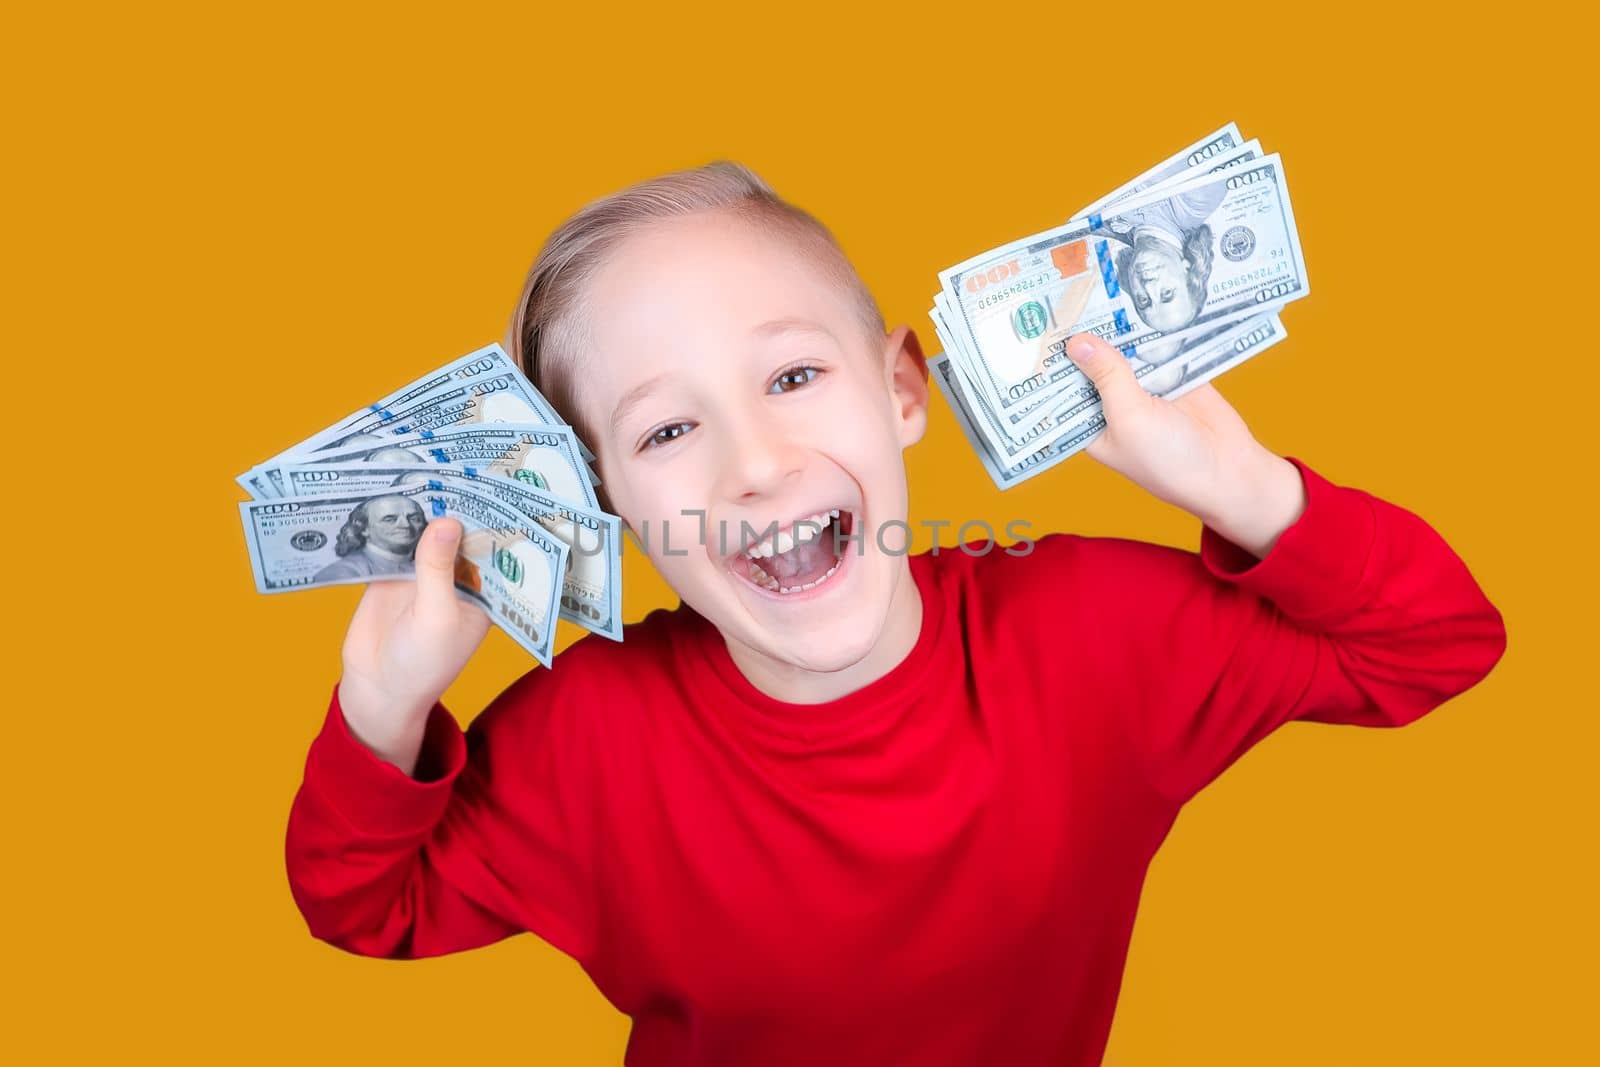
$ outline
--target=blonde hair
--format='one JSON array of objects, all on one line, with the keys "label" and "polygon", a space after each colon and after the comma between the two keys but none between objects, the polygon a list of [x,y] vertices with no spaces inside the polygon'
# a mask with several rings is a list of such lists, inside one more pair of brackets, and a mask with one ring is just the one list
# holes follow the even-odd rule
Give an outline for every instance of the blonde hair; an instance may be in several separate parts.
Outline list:
[{"label": "blonde hair", "polygon": [[587,282],[624,239],[653,222],[709,211],[728,211],[799,243],[851,294],[859,320],[869,336],[882,337],[886,324],[874,299],[828,228],[808,212],[780,198],[767,183],[748,167],[731,161],[715,161],[705,165],[652,178],[587,204],[555,229],[543,245],[530,270],[512,318],[506,348],[514,361],[586,443],[596,440],[582,422],[577,400],[580,363],[584,342],[580,303]]}]

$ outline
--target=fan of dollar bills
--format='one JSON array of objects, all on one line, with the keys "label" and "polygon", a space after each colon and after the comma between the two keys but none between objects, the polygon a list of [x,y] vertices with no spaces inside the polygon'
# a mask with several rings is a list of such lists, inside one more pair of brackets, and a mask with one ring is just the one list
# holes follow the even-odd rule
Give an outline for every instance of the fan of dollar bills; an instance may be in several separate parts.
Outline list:
[{"label": "fan of dollar bills", "polygon": [[946,351],[930,359],[931,372],[992,479],[1003,490],[1039,474],[1084,448],[1106,425],[1098,393],[1063,351],[1066,338],[1078,333],[1094,333],[1121,349],[1147,391],[1172,400],[1285,338],[1276,310],[1310,291],[1280,158],[1245,140],[1231,122],[1080,211],[1063,225],[1003,245],[943,271],[930,315]]},{"label": "fan of dollar bills", "polygon": [[428,521],[448,515],[461,521],[464,531],[456,566],[456,590],[485,608],[492,620],[547,667],[551,662],[556,617],[565,617],[598,634],[621,641],[620,520],[598,508],[591,453],[501,349],[491,344],[425,375],[238,476],[252,499],[239,504],[258,592],[271,593],[414,576],[414,550]]}]

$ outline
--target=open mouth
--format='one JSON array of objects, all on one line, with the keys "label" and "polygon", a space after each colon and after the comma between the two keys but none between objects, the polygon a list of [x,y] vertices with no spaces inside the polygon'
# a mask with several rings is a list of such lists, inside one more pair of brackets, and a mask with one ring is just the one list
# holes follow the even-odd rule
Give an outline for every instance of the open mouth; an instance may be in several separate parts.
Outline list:
[{"label": "open mouth", "polygon": [[833,579],[844,566],[850,537],[855,527],[855,515],[846,508],[834,507],[797,520],[774,532],[771,527],[756,531],[760,538],[732,557],[731,568],[743,580],[763,591],[780,597],[793,596],[812,591]]}]

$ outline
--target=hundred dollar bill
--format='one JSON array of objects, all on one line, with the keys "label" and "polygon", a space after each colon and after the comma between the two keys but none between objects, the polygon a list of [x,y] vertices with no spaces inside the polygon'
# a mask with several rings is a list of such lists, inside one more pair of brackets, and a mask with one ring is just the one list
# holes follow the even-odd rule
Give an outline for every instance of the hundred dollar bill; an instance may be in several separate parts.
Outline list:
[{"label": "hundred dollar bill", "polygon": [[1244,142],[1236,123],[1230,122],[1220,129],[1186,147],[1082,209],[1072,217],[1080,218],[1101,210],[1107,205],[1131,197],[1176,178],[1181,179],[1216,158],[1231,153]]},{"label": "hundred dollar bill", "polygon": [[416,484],[388,487],[374,494],[243,502],[239,505],[257,590],[268,593],[383,580],[415,579],[414,550],[429,520],[447,515],[461,520],[464,532],[456,563],[456,589],[488,611],[490,618],[545,666],[550,666],[562,576],[567,567],[568,547],[540,525],[471,488],[449,485]]},{"label": "hundred dollar bill", "polygon": [[[1099,199],[1072,216],[1069,222],[1085,219],[1091,214],[1145,192],[1161,190],[1187,180],[1199,174],[1211,174],[1263,156],[1259,140],[1253,139],[1237,144],[1238,130],[1231,124],[1175,154],[1108,195]],[[935,310],[930,313],[942,337],[948,336],[947,322],[948,296],[942,292],[935,296]],[[1024,407],[1035,405],[1041,401],[1035,400],[1026,403]]]},{"label": "hundred dollar bill", "polygon": [[[1098,401],[1046,443],[1013,456],[995,451],[977,427],[984,415],[982,406],[974,400],[953,361],[944,352],[928,360],[933,379],[943,392],[964,433],[995,485],[1003,491],[1055,466],[1088,445],[1106,427],[1103,409]],[[1172,401],[1284,339],[1286,332],[1277,314],[1265,314],[1247,319],[1209,338],[1206,343],[1187,351],[1181,380],[1158,394]]]},{"label": "hundred dollar bill", "polygon": [[958,361],[980,393],[974,399],[990,407],[1010,434],[1019,434],[1029,399],[1058,390],[1083,376],[1063,353],[1066,336],[1089,331],[1150,362],[1164,362],[1185,335],[1253,312],[1273,310],[1310,291],[1279,156],[1269,155],[1242,165],[1133,197],[1097,215],[1023,239],[963,263],[941,274],[957,348],[946,352]]},{"label": "hundred dollar bill", "polygon": [[237,476],[236,480],[250,495],[254,499],[276,499],[282,495],[271,481],[263,467],[257,466]]},{"label": "hundred dollar bill", "polygon": [[[977,409],[981,415],[977,425],[993,450],[1001,454],[1019,454],[1035,450],[1044,443],[1038,439],[1053,426],[1060,424],[1061,419],[1053,417],[1056,408],[1069,406],[1094,393],[1081,387],[1064,388],[1057,392],[1042,393],[1013,409],[1010,422],[1000,420],[987,405],[979,404]],[[947,325],[949,314],[943,293],[929,314],[934,320],[936,334],[942,342],[956,372],[966,384],[966,393],[970,399],[981,396],[981,391],[967,368],[973,365],[973,359],[959,356],[960,340]]]},{"label": "hundred dollar bill", "polygon": [[[992,448],[1001,454],[1016,455],[1032,452],[1050,441],[1052,428],[1069,426],[1073,416],[1072,407],[1094,393],[1085,380],[1076,385],[1064,387],[1058,393],[1046,392],[1026,401],[1012,411],[1010,425],[1016,428],[1011,433],[983,406],[978,424]],[[1232,125],[1191,146],[1125,185],[1121,190],[1094,203],[1073,218],[1080,218],[1148,190],[1162,189],[1203,173],[1214,173],[1261,157],[1260,141],[1251,140],[1234,148],[1223,148],[1237,132]],[[935,306],[929,313],[947,353],[959,345],[948,325],[948,296],[942,292],[935,296]],[[1214,332],[1236,325],[1232,321],[1221,323],[1210,333],[1188,336],[1183,343],[1186,349],[1205,343]],[[971,379],[965,368],[972,365],[972,359],[957,358],[953,361],[964,378]],[[1142,378],[1155,365],[1134,359],[1136,371]],[[1164,366],[1169,366],[1178,352],[1172,352]],[[968,396],[977,394],[975,389],[968,389]],[[1154,381],[1145,385],[1155,390]]]},{"label": "hundred dollar bill", "polygon": [[[454,426],[493,424],[502,422],[533,423],[566,427],[546,398],[535,388],[496,343],[445,365],[320,431],[257,466],[301,461],[300,457],[320,451],[348,450],[385,441],[391,437]],[[585,462],[578,469],[592,484],[598,481],[586,464],[595,457],[575,435],[572,439]],[[235,478],[253,496],[278,486],[261,487],[254,479],[254,469]]]},{"label": "hundred dollar bill", "polygon": [[614,640],[622,640],[620,554],[620,521],[616,516],[552,496],[523,481],[469,466],[431,464],[426,466],[367,462],[351,464],[286,465],[279,468],[290,498],[379,494],[390,487],[417,484],[433,486],[453,484],[492,498],[541,525],[569,548],[562,584],[560,615],[592,631]]},{"label": "hundred dollar bill", "polygon": [[290,495],[282,482],[281,467],[291,464],[322,463],[452,464],[465,465],[516,478],[543,492],[598,510],[598,501],[577,452],[577,437],[569,426],[507,422],[380,438],[381,443],[292,457],[283,463],[270,463],[259,469],[279,496]]},{"label": "hundred dollar bill", "polygon": [[[275,458],[275,462],[290,462],[310,453],[346,450],[418,434],[501,423],[536,424],[541,422],[536,409],[525,403],[526,380],[518,370],[496,372],[428,394],[407,407],[387,407],[349,425],[324,431],[313,439]],[[586,465],[580,465],[579,471],[592,483],[598,480]]]},{"label": "hundred dollar bill", "polygon": [[[1008,466],[1074,430],[1089,415],[1100,410],[1100,398],[1095,386],[1085,377],[1081,377],[1049,396],[1048,402],[1028,409],[1028,420],[1007,428],[985,404],[974,404],[975,427],[984,438],[989,452]],[[1267,317],[1254,314],[1216,324],[1213,329],[1185,335],[1174,349],[1163,353],[1162,362],[1148,361],[1137,356],[1127,357],[1137,381],[1153,395],[1167,396],[1180,385],[1188,385],[1194,367],[1208,358],[1214,340],[1225,334],[1233,338],[1248,324],[1260,325]],[[951,362],[969,401],[978,395],[977,388],[958,361]]]},{"label": "hundred dollar bill", "polygon": [[[418,417],[417,413],[469,399],[473,400],[470,422],[530,422],[557,425],[566,425],[547,399],[536,389],[497,342],[456,359],[333,425],[322,433],[336,439],[370,431],[376,426],[389,426],[402,419]],[[580,442],[586,463],[595,457]]]},{"label": "hundred dollar bill", "polygon": [[[1148,391],[1169,401],[1177,400],[1193,389],[1230,370],[1287,337],[1286,329],[1275,312],[1236,321],[1232,326],[1208,336],[1204,343],[1183,351],[1181,358],[1162,365],[1156,373],[1141,380]],[[1079,425],[1090,422],[1101,428],[1105,423],[1102,406],[1097,405],[1079,415]],[[1076,426],[1066,432],[1075,433]]]},{"label": "hundred dollar bill", "polygon": [[1136,195],[1143,197],[1156,195],[1205,174],[1213,174],[1265,156],[1258,140],[1251,139],[1235,148],[1211,156],[1191,168],[1148,186],[1141,187],[1132,192],[1097,202],[1074,215],[1070,221],[1081,220],[1115,207],[1120,203],[1128,202]]}]

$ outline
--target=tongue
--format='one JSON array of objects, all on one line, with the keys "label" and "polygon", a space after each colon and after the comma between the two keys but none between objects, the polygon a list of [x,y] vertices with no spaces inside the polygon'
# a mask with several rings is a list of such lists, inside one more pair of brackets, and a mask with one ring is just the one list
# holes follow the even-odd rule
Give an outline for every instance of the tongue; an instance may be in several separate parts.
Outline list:
[{"label": "tongue", "polygon": [[785,586],[803,585],[822,577],[835,562],[828,530],[824,530],[822,536],[804,545],[798,545],[789,551],[778,555],[761,559],[759,563],[765,571]]}]

